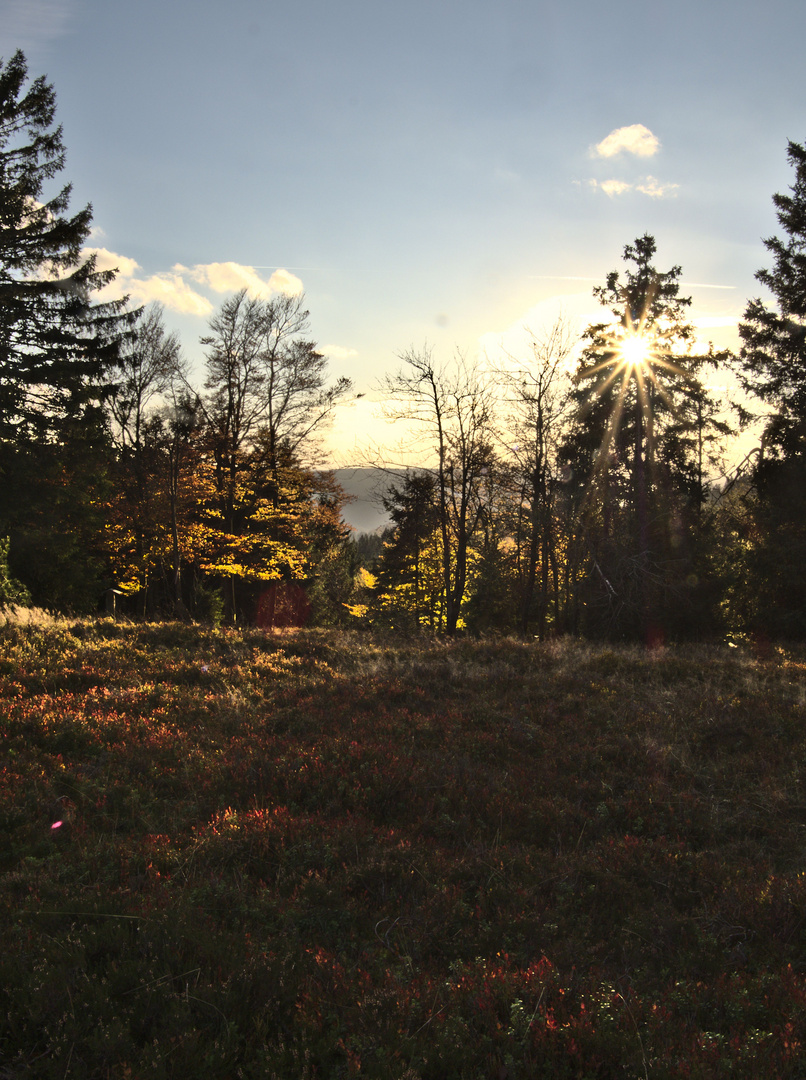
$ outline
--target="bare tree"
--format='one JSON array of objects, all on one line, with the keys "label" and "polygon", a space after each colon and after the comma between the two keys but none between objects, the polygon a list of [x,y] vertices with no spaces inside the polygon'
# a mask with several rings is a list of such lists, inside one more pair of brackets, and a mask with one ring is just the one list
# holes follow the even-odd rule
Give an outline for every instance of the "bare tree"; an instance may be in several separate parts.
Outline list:
[{"label": "bare tree", "polygon": [[118,380],[109,401],[114,436],[123,452],[132,451],[137,458],[141,450],[144,430],[149,408],[157,397],[167,391],[172,379],[182,366],[180,346],[176,333],[167,333],[164,324],[163,307],[158,304],[151,304],[141,312],[135,324],[131,344],[121,357],[118,367]]},{"label": "bare tree", "polygon": [[138,567],[144,614],[149,601],[156,552],[160,547],[159,538],[162,527],[164,466],[164,448],[154,436],[160,426],[159,407],[176,384],[186,376],[177,334],[166,332],[161,305],[153,304],[140,312],[134,324],[132,339],[119,361],[117,382],[108,401],[112,434],[119,450],[119,495],[122,500],[117,512],[128,522],[133,537],[127,559],[123,551],[117,551],[121,569],[127,562]]},{"label": "bare tree", "polygon": [[467,582],[469,544],[478,525],[482,506],[481,484],[492,449],[492,417],[489,390],[479,373],[458,355],[452,365],[439,367],[434,363],[430,349],[426,347],[419,351],[411,350],[401,355],[403,365],[396,374],[387,376],[380,387],[387,399],[386,414],[391,419],[412,421],[419,429],[419,446],[431,461],[425,466],[435,475],[445,608],[445,631],[451,635],[456,632]]},{"label": "bare tree", "polygon": [[538,635],[541,639],[546,635],[550,598],[554,596],[555,618],[559,615],[559,584],[556,521],[556,493],[562,478],[556,455],[574,406],[571,398],[572,382],[568,366],[578,341],[566,317],[561,316],[542,333],[532,335],[530,360],[509,357],[510,363],[498,372],[504,383],[509,406],[508,433],[520,480],[523,531],[518,536],[521,587],[519,619],[521,632],[527,633],[531,619],[536,616]]},{"label": "bare tree", "polygon": [[201,343],[208,347],[206,388],[209,394],[203,405],[216,465],[217,487],[226,504],[224,510],[228,527],[232,527],[232,508],[239,469],[242,463],[242,451],[265,411],[264,390],[265,378],[261,356],[262,351],[263,303],[258,299],[248,297],[245,289],[223,303],[221,310],[210,321],[210,334],[201,339]]},{"label": "bare tree", "polygon": [[327,386],[327,360],[306,337],[310,320],[302,297],[277,296],[269,300],[250,298],[244,289],[228,300],[210,323],[211,334],[201,339],[208,348],[205,413],[214,436],[221,488],[233,485],[239,456],[244,449],[258,450],[266,468],[275,478],[281,459],[296,456],[304,444],[308,443],[330,418],[336,404],[351,388],[350,379],[342,378]]},{"label": "bare tree", "polygon": [[[289,328],[296,323],[300,313],[296,300],[284,297],[266,307],[263,331],[263,348],[261,358],[264,373],[263,396],[265,410],[260,423],[260,444],[265,456],[267,466],[276,482],[280,463],[283,458],[296,457],[303,446],[312,447],[318,433],[331,417],[335,406],[353,387],[349,378],[341,377],[333,385],[327,386],[327,359],[316,350],[315,343],[298,337],[289,341]],[[307,312],[303,312],[304,318],[299,328],[300,333],[307,330]]]}]

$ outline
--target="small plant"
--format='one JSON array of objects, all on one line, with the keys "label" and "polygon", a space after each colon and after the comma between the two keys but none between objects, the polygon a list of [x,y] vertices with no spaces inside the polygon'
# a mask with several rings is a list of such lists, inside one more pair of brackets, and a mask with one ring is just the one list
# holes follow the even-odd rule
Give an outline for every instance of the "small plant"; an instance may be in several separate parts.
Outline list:
[{"label": "small plant", "polygon": [[24,607],[30,604],[31,599],[30,594],[26,587],[12,576],[8,562],[10,546],[10,538],[0,538],[0,609],[11,606],[16,607]]},{"label": "small plant", "polygon": [[800,763],[806,759],[806,663],[796,650],[767,661],[736,650],[686,649],[647,654],[574,642],[391,639],[364,632],[312,630],[273,634],[188,625],[54,621],[0,626],[0,829],[0,1057],[8,1074],[60,1080],[65,1076],[352,1076],[420,1080],[553,1077],[797,1077],[806,1045],[806,879],[799,861],[801,821]]}]

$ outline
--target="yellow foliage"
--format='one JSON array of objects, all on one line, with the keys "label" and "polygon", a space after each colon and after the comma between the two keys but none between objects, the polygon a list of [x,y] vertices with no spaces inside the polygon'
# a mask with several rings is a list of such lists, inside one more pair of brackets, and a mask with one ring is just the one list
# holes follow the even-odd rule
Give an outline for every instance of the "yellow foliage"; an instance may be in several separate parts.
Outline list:
[{"label": "yellow foliage", "polygon": [[377,576],[373,574],[369,571],[362,567],[357,571],[355,582],[358,587],[370,589],[376,588],[377,584]]},{"label": "yellow foliage", "polygon": [[352,616],[359,618],[366,617],[368,610],[368,605],[364,604],[357,604],[343,603],[343,605]]}]

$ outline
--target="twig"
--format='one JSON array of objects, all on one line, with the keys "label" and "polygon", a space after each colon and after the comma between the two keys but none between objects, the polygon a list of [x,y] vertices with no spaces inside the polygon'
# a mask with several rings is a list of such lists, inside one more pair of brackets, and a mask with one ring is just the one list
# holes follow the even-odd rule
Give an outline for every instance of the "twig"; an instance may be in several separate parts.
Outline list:
[{"label": "twig", "polygon": [[622,994],[616,990],[618,996],[623,1002],[632,1021],[638,1039],[642,1057],[645,1080],[649,1080],[648,1066],[643,1044],[635,1018],[631,1009],[628,1003]]},{"label": "twig", "polygon": [[141,985],[122,992],[119,996],[126,996],[130,994],[173,979],[181,979],[188,975],[199,972],[201,968],[196,968],[175,976],[170,974],[163,976]]},{"label": "twig", "polygon": [[545,992],[546,987],[542,986],[540,994],[536,1006],[526,1028],[523,1040],[525,1042],[528,1036],[531,1026],[534,1021]]},{"label": "twig", "polygon": [[126,920],[153,921],[146,916],[122,915],[116,915],[96,912],[39,910],[27,912],[22,909],[18,914],[43,915],[54,915],[74,917],[91,917]]}]

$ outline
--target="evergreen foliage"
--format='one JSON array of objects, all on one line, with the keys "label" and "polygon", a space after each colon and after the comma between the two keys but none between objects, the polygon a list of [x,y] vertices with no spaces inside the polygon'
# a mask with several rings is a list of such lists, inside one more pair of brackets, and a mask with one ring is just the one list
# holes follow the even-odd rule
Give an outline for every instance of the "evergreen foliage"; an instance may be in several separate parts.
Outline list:
[{"label": "evergreen foliage", "polygon": [[30,594],[26,588],[12,576],[8,563],[8,559],[10,544],[9,538],[0,538],[0,607],[5,607],[11,605],[28,606],[31,600]]},{"label": "evergreen foliage", "polygon": [[773,200],[785,238],[773,237],[763,241],[773,257],[772,269],[761,269],[755,277],[774,295],[774,307],[757,297],[748,304],[740,331],[743,342],[738,373],[745,389],[755,395],[770,412],[764,428],[762,447],[755,461],[753,479],[758,501],[754,516],[758,542],[754,551],[753,572],[757,587],[756,617],[752,628],[780,637],[806,637],[806,588],[801,570],[806,556],[806,335],[806,146],[789,141],[787,156],[796,173],[790,194],[775,194]]},{"label": "evergreen foliage", "polygon": [[[111,584],[130,594],[126,613],[289,626],[304,615],[320,626],[359,626],[433,633],[518,633],[542,639],[565,633],[655,642],[739,632],[788,639],[806,634],[806,386],[806,146],[790,142],[787,154],[796,174],[790,193],[773,196],[783,236],[764,241],[774,261],[757,275],[774,300],[751,299],[741,329],[740,383],[766,410],[762,445],[728,483],[716,485],[730,428],[702,376],[728,359],[696,344],[679,268],[655,269],[656,239],[646,233],[624,248],[625,271],[614,270],[593,294],[609,312],[576,342],[562,321],[533,335],[531,347],[498,369],[460,357],[438,365],[428,345],[401,354],[401,369],[381,381],[389,419],[405,420],[417,434],[403,450],[412,466],[385,498],[392,525],[381,537],[352,539],[341,514],[347,497],[323,466],[319,435],[352,386],[346,377],[330,380],[326,358],[311,339],[302,296],[253,297],[243,290],[225,301],[208,326],[204,385],[197,390],[159,307],[137,312],[97,297],[114,279],[86,250],[92,207],[70,213],[70,185],[50,190],[66,158],[53,87],[42,77],[31,81],[21,52],[0,65],[0,537],[0,603],[26,602],[73,613],[93,611]],[[570,361],[582,349],[575,377]]]},{"label": "evergreen foliage", "polygon": [[779,222],[786,235],[785,240],[775,236],[763,242],[773,257],[773,268],[760,270],[756,275],[758,281],[769,289],[776,301],[774,308],[758,297],[749,302],[739,331],[743,342],[740,373],[745,388],[774,410],[765,430],[765,451],[778,459],[800,451],[806,418],[806,146],[789,141],[787,156],[796,173],[790,194],[772,196]]},{"label": "evergreen foliage", "polygon": [[714,445],[728,431],[698,377],[705,366],[717,364],[719,356],[693,352],[694,331],[686,319],[690,299],[679,295],[680,266],[658,273],[653,263],[657,243],[646,234],[624,248],[625,278],[614,270],[594,294],[614,318],[589,326],[584,335],[586,345],[576,378],[578,412],[561,455],[571,478],[567,489],[575,508],[588,571],[584,594],[584,631],[650,639],[698,629],[685,626],[686,610],[692,610],[689,588],[696,528],[707,492],[706,470]]},{"label": "evergreen foliage", "polygon": [[433,631],[441,628],[445,605],[442,569],[437,480],[429,471],[409,471],[391,487],[381,502],[393,524],[382,551],[378,565],[375,622],[408,632],[423,627]]},{"label": "evergreen foliage", "polygon": [[82,256],[82,247],[89,235],[92,217],[91,206],[69,216],[70,184],[50,195],[45,187],[63,169],[65,156],[61,127],[54,127],[56,100],[53,88],[42,76],[27,85],[28,73],[24,55],[18,51],[7,64],[0,61],[0,438],[8,439],[55,437],[62,421],[80,419],[98,408],[110,370],[117,364],[121,335],[128,320],[123,300],[102,304],[94,302],[91,294],[114,280],[114,271],[97,271],[95,256]]},{"label": "evergreen foliage", "polygon": [[52,194],[48,187],[64,166],[62,128],[54,125],[56,101],[53,88],[42,76],[29,83],[26,59],[19,51],[6,63],[0,62],[0,481],[0,523],[11,539],[10,559],[38,603],[73,610],[92,610],[103,586],[103,566],[99,556],[102,523],[100,509],[109,462],[109,449],[103,405],[132,316],[124,312],[124,300],[97,304],[91,295],[114,279],[114,271],[97,271],[94,257],[81,254],[93,218],[90,205],[71,216],[69,184]]}]

